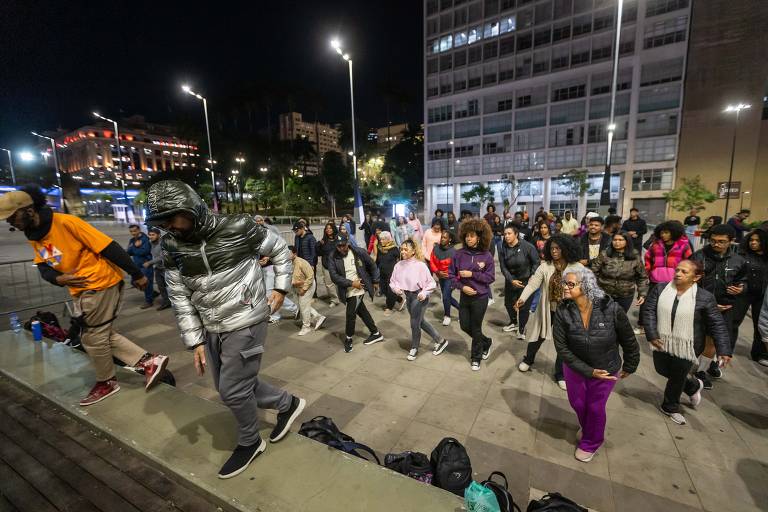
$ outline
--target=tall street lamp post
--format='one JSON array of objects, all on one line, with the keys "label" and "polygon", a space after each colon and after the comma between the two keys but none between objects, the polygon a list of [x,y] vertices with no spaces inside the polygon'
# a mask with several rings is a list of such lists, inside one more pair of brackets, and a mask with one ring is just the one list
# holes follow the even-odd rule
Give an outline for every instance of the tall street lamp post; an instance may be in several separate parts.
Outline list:
[{"label": "tall street lamp post", "polygon": [[50,137],[42,135],[32,131],[31,134],[39,138],[48,140],[51,145],[53,156],[54,165],[55,173],[60,194],[60,202],[59,207],[62,212],[68,213],[68,209],[64,200],[64,193],[62,184],[61,179],[61,175],[59,170],[57,154],[56,143],[54,139]]},{"label": "tall street lamp post", "polygon": [[201,95],[192,91],[188,85],[183,85],[182,90],[186,93],[202,101],[206,127],[207,138],[209,153],[209,158],[211,177],[213,189],[213,208],[214,212],[218,212],[218,205],[217,190],[214,167],[215,162],[213,157],[210,132],[207,105],[207,99]]},{"label": "tall street lamp post", "polygon": [[613,49],[613,61],[611,91],[610,110],[609,123],[607,127],[607,149],[606,162],[601,191],[599,207],[600,213],[604,216],[606,215],[610,206],[611,159],[612,147],[614,133],[616,129],[615,118],[615,106],[617,87],[618,71],[620,51],[619,47],[620,41],[623,6],[623,0],[617,0],[617,6],[616,25]]},{"label": "tall street lamp post", "polygon": [[358,225],[364,223],[364,214],[361,194],[359,184],[357,168],[356,140],[355,125],[354,95],[353,80],[353,62],[349,54],[344,52],[341,47],[341,42],[337,39],[333,39],[330,44],[334,49],[344,60],[348,62],[350,92],[351,114],[351,125],[353,150],[352,148],[354,191],[354,206],[358,216]]},{"label": "tall street lamp post", "polygon": [[236,157],[235,159],[239,166],[237,175],[238,183],[237,185],[240,198],[241,213],[245,213],[244,205],[242,185],[242,166],[245,161],[245,157]]},{"label": "tall street lamp post", "polygon": [[129,206],[129,202],[126,190],[125,174],[123,170],[121,147],[120,148],[119,130],[117,122],[113,120],[100,115],[96,111],[91,113],[97,118],[109,122],[113,124],[117,155],[118,159],[118,170],[119,170],[124,202],[127,208]]},{"label": "tall street lamp post", "polygon": [[730,113],[735,112],[736,114],[732,140],[731,154],[729,175],[727,184],[725,210],[723,218],[723,222],[727,222],[728,218],[728,213],[732,182],[735,153],[737,131],[741,111],[752,107],[748,104],[739,103],[735,105],[729,105],[724,109],[724,113]]},{"label": "tall street lamp post", "polygon": [[9,163],[13,186],[16,186],[16,179],[13,164],[12,154],[11,150],[3,148],[0,148],[0,150],[7,152],[9,161]]}]

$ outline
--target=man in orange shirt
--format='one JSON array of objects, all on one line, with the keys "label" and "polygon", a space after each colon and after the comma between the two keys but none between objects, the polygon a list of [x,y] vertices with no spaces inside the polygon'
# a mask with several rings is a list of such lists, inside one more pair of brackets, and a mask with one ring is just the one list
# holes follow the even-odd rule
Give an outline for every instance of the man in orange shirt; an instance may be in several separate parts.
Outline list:
[{"label": "man in orange shirt", "polygon": [[134,286],[143,290],[149,282],[122,247],[89,224],[75,216],[53,212],[46,204],[45,195],[36,187],[29,187],[22,191],[13,191],[0,196],[0,221],[5,220],[15,228],[23,231],[34,251],[34,262],[44,279],[57,286],[67,286],[72,297],[75,313],[79,318],[82,326],[81,341],[93,363],[97,381],[87,396],[80,401],[81,406],[92,405],[119,391],[114,369],[113,356],[136,368],[145,375],[147,390],[153,385],[168,362],[168,356],[150,354],[112,329],[120,306],[121,293],[124,283],[121,269],[130,275]]}]

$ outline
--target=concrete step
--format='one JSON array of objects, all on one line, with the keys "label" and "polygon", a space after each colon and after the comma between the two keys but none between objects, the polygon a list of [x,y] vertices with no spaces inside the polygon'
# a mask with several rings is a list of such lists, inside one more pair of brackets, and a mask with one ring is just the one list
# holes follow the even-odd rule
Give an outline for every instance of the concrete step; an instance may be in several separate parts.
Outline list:
[{"label": "concrete step", "polygon": [[[86,354],[56,343],[32,341],[30,333],[0,332],[0,373],[58,405],[95,429],[101,431],[146,458],[162,470],[188,482],[202,493],[237,510],[248,511],[344,511],[454,511],[462,509],[463,501],[450,493],[421,483],[297,435],[298,425],[293,426],[294,432],[279,443],[273,444],[242,474],[230,480],[219,480],[215,475],[236,444],[236,424],[229,410],[222,405],[193,396],[166,385],[159,385],[146,394],[142,376],[118,368],[121,391],[107,400],[86,408],[78,407],[77,402],[96,380]],[[265,439],[271,430],[266,424],[261,434]]]}]

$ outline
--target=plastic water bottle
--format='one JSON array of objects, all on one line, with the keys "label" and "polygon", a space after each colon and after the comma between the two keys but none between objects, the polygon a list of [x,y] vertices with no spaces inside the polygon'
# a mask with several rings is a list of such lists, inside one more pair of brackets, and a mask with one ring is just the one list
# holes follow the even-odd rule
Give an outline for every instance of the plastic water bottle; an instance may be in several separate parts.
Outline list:
[{"label": "plastic water bottle", "polygon": [[22,331],[22,325],[17,314],[18,313],[12,312],[9,317],[10,323],[10,327],[13,332],[18,333]]}]

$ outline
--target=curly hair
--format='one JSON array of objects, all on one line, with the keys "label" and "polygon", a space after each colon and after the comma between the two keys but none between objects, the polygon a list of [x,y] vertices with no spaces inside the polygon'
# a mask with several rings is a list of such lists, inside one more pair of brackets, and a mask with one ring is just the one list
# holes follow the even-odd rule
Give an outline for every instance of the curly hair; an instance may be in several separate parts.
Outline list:
[{"label": "curly hair", "polygon": [[763,258],[768,257],[768,234],[764,229],[756,228],[749,232],[744,238],[741,243],[740,248],[743,254],[756,253],[750,249],[750,239],[754,236],[758,236],[760,244],[760,249],[763,253]]},{"label": "curly hair", "polygon": [[685,233],[685,229],[682,223],[678,221],[672,220],[670,221],[666,221],[659,224],[655,227],[653,235],[656,240],[661,240],[661,231],[666,231],[670,232],[672,241],[678,241]]},{"label": "curly hair", "polygon": [[423,261],[424,257],[420,245],[411,239],[407,239],[402,242],[401,246],[408,246],[413,253],[414,257],[418,261]]},{"label": "curly hair", "polygon": [[477,249],[484,251],[488,251],[493,237],[490,225],[482,219],[478,218],[471,218],[463,221],[459,227],[459,239],[466,248],[466,236],[470,233],[475,233],[479,238]]},{"label": "curly hair", "polygon": [[560,234],[553,234],[547,241],[544,246],[543,255],[545,261],[549,262],[553,261],[551,254],[551,247],[553,243],[557,245],[560,248],[562,257],[568,264],[578,262],[581,258],[581,253],[579,245],[572,236]]},{"label": "curly hair", "polygon": [[572,274],[576,275],[581,289],[582,294],[586,296],[591,303],[595,304],[606,296],[605,292],[600,288],[595,275],[589,268],[580,268],[578,269],[568,270],[563,277],[568,274]]}]

